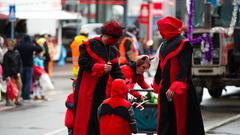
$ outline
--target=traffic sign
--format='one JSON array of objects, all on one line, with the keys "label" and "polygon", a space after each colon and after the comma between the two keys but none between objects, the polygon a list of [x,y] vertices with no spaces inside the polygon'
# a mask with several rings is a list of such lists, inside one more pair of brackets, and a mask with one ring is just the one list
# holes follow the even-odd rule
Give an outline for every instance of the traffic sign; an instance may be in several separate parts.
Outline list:
[{"label": "traffic sign", "polygon": [[9,5],[9,21],[12,22],[16,21],[16,8],[15,4],[11,4],[13,5]]}]

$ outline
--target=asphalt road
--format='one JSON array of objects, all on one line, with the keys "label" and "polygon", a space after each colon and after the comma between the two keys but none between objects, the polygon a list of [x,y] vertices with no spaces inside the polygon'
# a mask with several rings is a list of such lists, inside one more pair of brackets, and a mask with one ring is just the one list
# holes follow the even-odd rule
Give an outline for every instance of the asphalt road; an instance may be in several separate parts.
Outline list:
[{"label": "asphalt road", "polygon": [[[57,68],[57,72],[54,73],[53,81],[55,86],[55,90],[47,92],[48,97],[48,101],[42,101],[26,103],[21,107],[13,108],[0,111],[0,135],[67,135],[67,131],[63,124],[64,122],[65,107],[64,103],[67,95],[71,90],[70,70],[70,66],[66,66],[61,68]],[[208,94],[206,89],[204,92],[204,98],[201,106],[204,122],[204,124],[207,135],[240,135],[240,121],[239,117],[240,111],[240,95],[239,97],[240,89],[233,87],[227,87],[228,92],[224,92],[224,96],[218,99],[212,99]],[[146,77],[148,82],[151,82],[152,77]],[[150,73],[154,74],[153,72]]]}]

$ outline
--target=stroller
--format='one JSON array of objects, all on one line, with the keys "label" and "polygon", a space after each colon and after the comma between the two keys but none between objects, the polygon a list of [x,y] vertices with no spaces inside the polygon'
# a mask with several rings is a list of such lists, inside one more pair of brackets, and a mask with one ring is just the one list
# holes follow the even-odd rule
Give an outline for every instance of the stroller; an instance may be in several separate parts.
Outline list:
[{"label": "stroller", "polygon": [[[146,94],[147,99],[144,102],[140,103],[136,103],[134,100],[130,99],[129,99],[132,103],[133,101],[133,106],[136,105],[133,108],[137,124],[138,132],[139,133],[146,133],[146,135],[154,135],[152,134],[156,133],[157,123],[157,106],[156,101],[154,102],[156,103],[152,103],[151,104],[152,100],[157,100],[158,99],[153,99],[153,94],[153,90],[148,90],[136,89],[132,89],[132,91],[148,92],[147,96]],[[149,102],[150,100],[151,102]]]}]

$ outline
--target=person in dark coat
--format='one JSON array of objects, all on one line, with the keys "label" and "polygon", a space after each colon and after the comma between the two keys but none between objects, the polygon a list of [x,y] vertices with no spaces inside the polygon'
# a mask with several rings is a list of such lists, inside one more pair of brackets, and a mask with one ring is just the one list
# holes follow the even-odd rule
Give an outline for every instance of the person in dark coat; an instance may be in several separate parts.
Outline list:
[{"label": "person in dark coat", "polygon": [[180,29],[182,26],[182,22],[176,18],[170,16],[158,20],[157,23],[158,28],[164,40],[164,42],[160,48],[159,60],[159,64],[156,72],[152,86],[154,91],[158,93],[158,122],[157,133],[161,135],[205,135],[204,130],[202,118],[199,104],[196,97],[196,93],[191,79],[191,69],[192,47],[190,42],[182,36],[180,34]]},{"label": "person in dark coat", "polygon": [[32,81],[33,71],[33,56],[34,52],[38,52],[42,50],[42,48],[38,46],[35,46],[33,42],[31,37],[29,35],[25,35],[22,40],[21,40],[19,44],[17,44],[16,48],[19,52],[21,56],[23,64],[22,80],[23,82],[22,94],[22,98],[25,100],[29,100],[30,98],[30,86]]},{"label": "person in dark coat", "polygon": [[98,109],[98,115],[100,127],[100,134],[103,135],[131,135],[131,133],[136,133],[137,131],[136,121],[135,119],[133,110],[130,102],[126,100],[129,89],[125,81],[121,79],[116,79],[112,82],[111,93],[111,97],[103,101],[103,102]]},{"label": "person in dark coat", "polygon": [[[14,80],[18,89],[18,94],[16,98],[15,104],[18,105],[22,105],[21,100],[20,102],[21,96],[22,82],[21,78],[22,66],[22,61],[19,51],[15,49],[16,41],[12,39],[8,39],[7,44],[8,51],[4,54],[3,63],[3,75],[7,82],[8,84],[10,80]],[[12,105],[10,100],[9,99],[7,95],[6,97],[6,105]],[[7,92],[8,94],[8,91]]]},{"label": "person in dark coat", "polygon": [[106,86],[109,75],[114,79],[119,78],[124,78],[124,77],[120,70],[118,62],[118,52],[114,45],[122,35],[122,26],[116,21],[111,21],[103,24],[102,29],[102,36],[91,39],[83,43],[80,47],[80,51],[81,53],[79,59],[79,66],[81,67],[79,71],[77,80],[76,89],[74,95],[75,95],[74,104],[74,122],[73,135],[99,135],[99,126],[97,118],[97,109],[101,103],[102,103],[106,96]]}]

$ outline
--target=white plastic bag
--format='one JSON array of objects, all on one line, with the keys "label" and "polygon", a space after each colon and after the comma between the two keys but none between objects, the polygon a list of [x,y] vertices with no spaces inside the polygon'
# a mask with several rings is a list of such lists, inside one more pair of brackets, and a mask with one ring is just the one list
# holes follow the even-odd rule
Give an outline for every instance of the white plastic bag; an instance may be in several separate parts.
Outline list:
[{"label": "white plastic bag", "polygon": [[41,86],[43,90],[54,90],[54,87],[47,73],[43,73],[40,77],[39,79],[40,85]]},{"label": "white plastic bag", "polygon": [[0,91],[4,93],[6,93],[7,89],[7,86],[6,81],[2,81],[0,84]]}]

